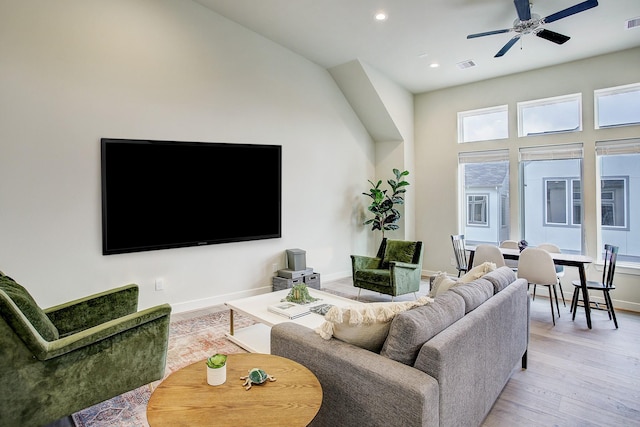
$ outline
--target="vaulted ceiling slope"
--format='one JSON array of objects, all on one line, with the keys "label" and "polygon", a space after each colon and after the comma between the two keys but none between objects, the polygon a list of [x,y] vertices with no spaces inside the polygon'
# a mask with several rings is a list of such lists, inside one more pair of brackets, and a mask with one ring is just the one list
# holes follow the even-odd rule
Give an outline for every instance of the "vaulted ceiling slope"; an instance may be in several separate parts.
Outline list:
[{"label": "vaulted ceiling slope", "polygon": [[[640,0],[599,0],[597,6],[544,25],[544,29],[570,37],[566,43],[558,44],[532,34],[525,34],[501,57],[493,57],[516,33],[511,32],[470,39],[466,35],[495,30],[512,28],[518,16],[514,2],[509,0],[215,0],[193,0],[221,15],[291,50],[328,69],[356,60],[368,64],[412,93],[419,93],[563,63],[640,46]],[[580,3],[585,0],[530,0],[531,13],[545,17]],[[380,10],[388,14],[385,21],[376,21],[374,17]]]}]

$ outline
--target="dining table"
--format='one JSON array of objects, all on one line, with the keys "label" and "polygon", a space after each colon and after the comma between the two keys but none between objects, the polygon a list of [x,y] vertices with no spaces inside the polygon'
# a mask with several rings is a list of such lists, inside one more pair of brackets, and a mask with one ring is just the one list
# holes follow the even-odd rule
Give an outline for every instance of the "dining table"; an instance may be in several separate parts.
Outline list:
[{"label": "dining table", "polygon": [[[586,266],[593,263],[593,259],[586,255],[566,253],[550,253],[555,264],[570,267],[575,267],[578,269],[580,280],[586,319],[588,328],[592,330],[592,325],[586,274]],[[504,258],[514,260],[519,260],[520,254],[520,249],[503,248],[499,248]],[[465,249],[469,252],[468,267],[469,271],[473,266],[474,257],[476,245],[465,245]]]}]

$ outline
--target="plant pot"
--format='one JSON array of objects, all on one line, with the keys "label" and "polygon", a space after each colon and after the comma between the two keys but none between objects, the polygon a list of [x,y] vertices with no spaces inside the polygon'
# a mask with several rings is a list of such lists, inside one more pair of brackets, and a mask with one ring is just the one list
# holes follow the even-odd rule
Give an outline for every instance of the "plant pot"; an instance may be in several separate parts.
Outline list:
[{"label": "plant pot", "polygon": [[207,366],[207,383],[210,385],[215,386],[224,384],[226,380],[226,365],[219,368],[211,368]]}]

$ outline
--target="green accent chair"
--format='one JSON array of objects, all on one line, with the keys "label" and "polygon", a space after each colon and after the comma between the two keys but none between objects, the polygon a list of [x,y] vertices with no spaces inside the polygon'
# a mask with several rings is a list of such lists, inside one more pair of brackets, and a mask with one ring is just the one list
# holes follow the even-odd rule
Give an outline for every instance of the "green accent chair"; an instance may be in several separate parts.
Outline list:
[{"label": "green accent chair", "polygon": [[138,311],[138,285],[132,284],[45,309],[40,308],[25,288],[0,272],[0,360],[4,362],[0,366],[0,425],[5,426],[40,426],[48,424],[88,407],[163,378],[166,364],[171,306],[166,304]]},{"label": "green accent chair", "polygon": [[423,245],[421,241],[412,241],[390,240],[383,238],[376,257],[372,257],[357,255],[351,255],[352,265],[352,274],[354,286],[359,288],[358,299],[363,288],[383,294],[391,295],[392,302],[393,297],[413,292],[417,299],[416,292],[420,290],[423,250]]}]

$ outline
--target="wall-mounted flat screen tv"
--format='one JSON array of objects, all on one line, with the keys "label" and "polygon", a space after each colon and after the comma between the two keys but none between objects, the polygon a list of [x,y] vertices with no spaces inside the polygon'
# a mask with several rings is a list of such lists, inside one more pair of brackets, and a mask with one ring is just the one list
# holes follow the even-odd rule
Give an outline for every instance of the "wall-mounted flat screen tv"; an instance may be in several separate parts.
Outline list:
[{"label": "wall-mounted flat screen tv", "polygon": [[273,145],[137,140],[102,138],[101,143],[102,212],[102,249],[104,255],[192,246],[277,238],[281,238],[281,145]]}]

